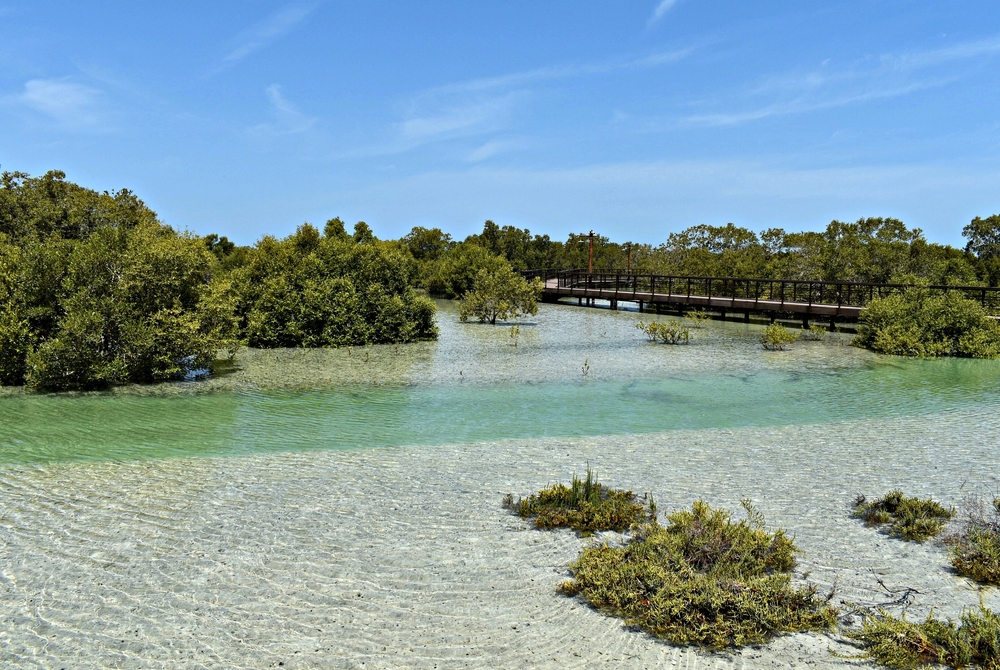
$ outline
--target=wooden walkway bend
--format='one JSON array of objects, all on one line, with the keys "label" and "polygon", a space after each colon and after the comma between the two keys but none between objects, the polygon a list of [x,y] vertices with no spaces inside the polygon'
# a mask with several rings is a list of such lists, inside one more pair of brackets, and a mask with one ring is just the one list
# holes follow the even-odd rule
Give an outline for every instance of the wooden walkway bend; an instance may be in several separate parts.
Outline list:
[{"label": "wooden walkway bend", "polygon": [[[615,310],[619,301],[636,302],[641,312],[648,307],[678,309],[688,307],[717,310],[724,319],[728,312],[742,312],[748,321],[752,313],[769,315],[773,319],[780,314],[801,317],[805,323],[811,318],[828,318],[832,326],[835,321],[856,321],[864,307],[873,299],[904,291],[912,285],[743,278],[703,277],[660,275],[610,271],[592,272],[573,270],[533,270],[522,272],[528,278],[538,277],[544,281],[543,302],[557,302],[563,298],[578,298],[578,304],[593,305],[595,300],[607,300]],[[1000,287],[944,286],[929,286],[932,292],[957,291],[982,304],[989,314],[1000,314]]]}]

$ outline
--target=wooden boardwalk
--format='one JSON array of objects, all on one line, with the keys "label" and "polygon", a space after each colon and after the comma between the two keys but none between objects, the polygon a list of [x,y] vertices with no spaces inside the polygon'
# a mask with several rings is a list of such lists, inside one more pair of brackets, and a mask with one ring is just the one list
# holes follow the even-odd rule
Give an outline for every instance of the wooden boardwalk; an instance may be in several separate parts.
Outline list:
[{"label": "wooden boardwalk", "polygon": [[[527,277],[540,277],[544,282],[543,301],[557,302],[565,298],[577,298],[577,304],[593,305],[595,300],[607,300],[613,309],[621,301],[637,303],[640,311],[652,307],[658,311],[663,308],[682,310],[687,307],[714,310],[724,317],[730,312],[743,313],[747,320],[753,313],[769,315],[772,319],[779,315],[797,316],[807,322],[811,318],[829,318],[831,325],[836,321],[856,321],[864,307],[874,298],[883,297],[906,290],[910,285],[765,279],[761,278],[727,278],[657,275],[620,272],[530,271],[522,273]],[[989,314],[1000,314],[1000,287],[929,286],[930,291],[960,291],[967,297],[980,302]]]}]

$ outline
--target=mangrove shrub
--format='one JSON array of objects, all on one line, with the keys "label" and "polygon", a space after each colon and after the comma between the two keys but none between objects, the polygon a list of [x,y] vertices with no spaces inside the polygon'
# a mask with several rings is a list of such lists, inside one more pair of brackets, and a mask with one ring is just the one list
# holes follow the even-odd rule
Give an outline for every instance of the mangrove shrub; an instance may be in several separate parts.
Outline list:
[{"label": "mangrove shrub", "polygon": [[155,213],[129,191],[99,193],[65,181],[64,173],[53,171],[37,179],[22,173],[3,173],[0,183],[0,384],[46,389],[96,388],[127,383],[171,379],[211,365],[218,350],[235,346],[234,322],[227,296],[212,283],[218,261],[202,240],[192,235],[177,232],[157,220]]},{"label": "mangrove shrub", "polygon": [[357,224],[353,238],[342,234],[342,225],[328,225],[325,236],[310,224],[303,224],[293,235],[281,240],[267,236],[257,243],[245,264],[232,272],[231,277],[241,335],[249,346],[263,348],[332,346],[406,342],[437,337],[433,318],[435,307],[431,301],[415,293],[410,281],[413,273],[412,257],[400,249],[375,240],[366,224]]},{"label": "mangrove shrub", "polygon": [[901,293],[875,299],[861,312],[855,344],[869,348],[878,353],[911,356],[955,356],[979,358],[992,358],[1000,356],[1000,326],[986,314],[981,305],[956,291],[933,293],[925,287],[912,287]]},{"label": "mangrove shrub", "polygon": [[498,320],[505,321],[527,314],[533,315],[537,313],[539,300],[544,286],[539,278],[527,280],[521,275],[513,271],[504,260],[498,267],[479,269],[475,274],[473,288],[463,295],[459,309],[460,317],[463,322],[474,316],[481,322],[495,325]]},{"label": "mangrove shrub", "polygon": [[[562,484],[555,484],[525,498],[516,500],[509,494],[504,497],[504,506],[513,511],[523,518],[532,518],[537,529],[548,529],[567,527],[585,533],[608,530],[623,531],[647,519],[647,510],[631,490],[612,489],[598,482],[592,471],[588,467],[586,479],[582,480],[574,475],[569,486]],[[648,516],[653,520],[657,511],[655,505],[650,498]]]},{"label": "mangrove shrub", "polygon": [[890,534],[905,540],[922,542],[940,533],[944,526],[956,513],[953,508],[947,508],[932,499],[922,499],[906,496],[899,490],[893,490],[880,499],[868,502],[865,496],[861,494],[855,501],[854,516],[863,519],[868,526],[879,526],[888,524]]},{"label": "mangrove shrub", "polygon": [[767,532],[762,516],[746,501],[747,519],[734,524],[729,513],[697,500],[690,511],[679,511],[668,516],[666,527],[653,522],[640,527],[624,547],[607,544],[585,549],[579,559],[571,565],[573,579],[561,585],[563,593],[583,596],[592,606],[618,616],[676,644],[695,645],[716,649],[762,643],[781,632],[832,628],[836,612],[811,588],[793,589],[790,575],[796,550],[792,540],[781,531]]}]

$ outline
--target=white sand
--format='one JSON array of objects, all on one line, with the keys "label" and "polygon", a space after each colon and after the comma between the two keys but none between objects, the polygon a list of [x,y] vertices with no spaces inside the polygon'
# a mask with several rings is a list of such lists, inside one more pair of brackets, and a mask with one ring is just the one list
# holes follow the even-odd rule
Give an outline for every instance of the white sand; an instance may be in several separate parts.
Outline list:
[{"label": "white sand", "polygon": [[[849,518],[850,502],[857,491],[877,496],[894,487],[956,505],[967,494],[998,490],[996,417],[958,413],[930,417],[825,425],[574,439],[554,439],[348,452],[320,451],[236,458],[164,460],[142,463],[5,467],[0,473],[0,603],[0,662],[16,667],[229,668],[561,667],[792,668],[860,665],[831,656],[828,647],[850,652],[835,636],[798,634],[736,653],[708,654],[655,640],[554,591],[585,542],[570,532],[538,532],[500,507],[502,493],[526,494],[582,471],[589,460],[606,484],[653,492],[662,512],[690,505],[697,497],[737,510],[740,498],[752,498],[770,524],[795,534],[802,553],[798,570],[825,590],[836,581],[840,598],[871,602],[881,599],[871,569],[891,586],[911,586],[920,592],[911,614],[953,616],[979,601],[974,585],[950,573],[945,549],[937,543],[918,545],[887,538]],[[995,589],[984,593],[987,605],[1000,606]]]}]

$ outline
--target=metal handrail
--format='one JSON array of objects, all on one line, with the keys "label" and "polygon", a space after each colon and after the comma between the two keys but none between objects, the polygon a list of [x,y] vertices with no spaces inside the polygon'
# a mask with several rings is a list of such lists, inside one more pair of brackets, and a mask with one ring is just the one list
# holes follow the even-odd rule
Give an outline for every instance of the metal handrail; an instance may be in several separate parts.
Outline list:
[{"label": "metal handrail", "polygon": [[[902,292],[918,285],[906,284],[883,284],[866,282],[758,278],[710,277],[704,276],[644,274],[619,270],[590,272],[576,269],[572,270],[527,270],[520,273],[528,279],[537,277],[546,282],[555,278],[559,288],[582,288],[615,293],[616,299],[620,291],[630,297],[643,293],[654,295],[666,288],[667,295],[702,296],[709,298],[753,299],[755,306],[762,300],[777,302],[782,305],[792,303],[863,307],[876,297],[883,297]],[[1000,311],[1000,287],[945,285],[923,286],[934,293],[957,291],[995,313]],[[684,290],[676,295],[674,290]]]}]

